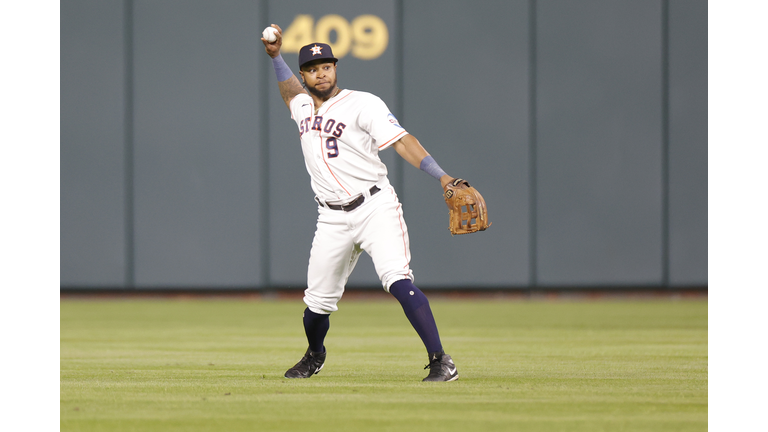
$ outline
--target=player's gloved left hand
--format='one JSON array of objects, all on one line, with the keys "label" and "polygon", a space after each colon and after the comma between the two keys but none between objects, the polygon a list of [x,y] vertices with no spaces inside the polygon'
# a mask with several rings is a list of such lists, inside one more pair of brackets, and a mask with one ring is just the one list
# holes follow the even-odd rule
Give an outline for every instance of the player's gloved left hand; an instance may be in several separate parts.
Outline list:
[{"label": "player's gloved left hand", "polygon": [[475,188],[471,187],[467,181],[459,178],[455,178],[444,186],[444,198],[449,210],[449,229],[452,235],[459,234],[467,234],[486,230],[491,224],[488,218],[487,207],[485,201],[479,192]]}]

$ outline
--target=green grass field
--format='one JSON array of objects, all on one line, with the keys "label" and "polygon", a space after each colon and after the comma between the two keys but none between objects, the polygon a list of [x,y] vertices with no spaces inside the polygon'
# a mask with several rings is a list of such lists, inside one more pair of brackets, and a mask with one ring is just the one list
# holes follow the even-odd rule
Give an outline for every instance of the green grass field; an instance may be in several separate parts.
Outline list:
[{"label": "green grass field", "polygon": [[445,349],[455,360],[461,379],[450,383],[421,383],[427,358],[423,346],[396,301],[342,301],[333,317],[327,342],[328,356],[323,372],[307,380],[287,380],[281,375],[300,358],[307,346],[300,320],[304,305],[299,301],[195,300],[61,300],[60,414],[62,431],[588,431],[707,431],[708,402],[708,309],[706,300],[612,301],[551,301],[431,300]]}]

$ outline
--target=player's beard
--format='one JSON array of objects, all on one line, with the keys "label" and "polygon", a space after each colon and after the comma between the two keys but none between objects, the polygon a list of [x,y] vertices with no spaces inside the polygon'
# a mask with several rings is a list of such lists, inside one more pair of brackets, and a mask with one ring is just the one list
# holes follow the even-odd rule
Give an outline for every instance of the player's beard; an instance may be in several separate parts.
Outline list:
[{"label": "player's beard", "polygon": [[316,97],[322,100],[326,100],[332,95],[334,91],[336,91],[337,80],[335,78],[327,90],[319,90],[315,87],[309,86],[307,85],[306,87],[309,92]]}]

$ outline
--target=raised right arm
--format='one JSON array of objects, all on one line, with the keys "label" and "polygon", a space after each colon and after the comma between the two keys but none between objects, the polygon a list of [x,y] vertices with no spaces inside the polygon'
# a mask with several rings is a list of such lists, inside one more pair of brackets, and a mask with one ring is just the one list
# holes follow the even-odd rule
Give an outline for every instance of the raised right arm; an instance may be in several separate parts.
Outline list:
[{"label": "raised right arm", "polygon": [[270,25],[277,30],[277,37],[276,41],[271,43],[262,38],[260,40],[264,43],[266,52],[272,59],[273,66],[278,80],[278,85],[281,96],[288,107],[290,107],[290,101],[297,95],[305,92],[304,88],[285,62],[280,54],[280,50],[282,43],[282,30],[277,24]]}]

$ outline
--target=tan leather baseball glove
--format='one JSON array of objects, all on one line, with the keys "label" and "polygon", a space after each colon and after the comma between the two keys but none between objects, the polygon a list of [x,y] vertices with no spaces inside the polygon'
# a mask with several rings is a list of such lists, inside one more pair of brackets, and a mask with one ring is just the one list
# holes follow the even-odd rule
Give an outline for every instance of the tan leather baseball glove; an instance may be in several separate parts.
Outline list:
[{"label": "tan leather baseball glove", "polygon": [[473,233],[486,230],[491,224],[488,218],[487,209],[485,201],[481,195],[475,188],[471,187],[467,181],[457,178],[448,183],[444,188],[444,198],[449,210],[449,229],[452,235]]}]

